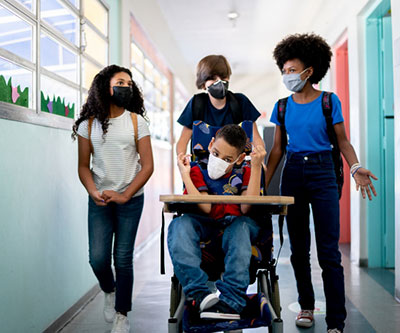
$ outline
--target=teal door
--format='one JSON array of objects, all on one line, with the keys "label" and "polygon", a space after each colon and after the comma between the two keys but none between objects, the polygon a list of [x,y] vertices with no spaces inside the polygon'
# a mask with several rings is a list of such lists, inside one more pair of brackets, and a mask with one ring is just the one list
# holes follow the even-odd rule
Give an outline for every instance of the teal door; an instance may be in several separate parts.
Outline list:
[{"label": "teal door", "polygon": [[385,267],[390,268],[394,267],[394,142],[394,112],[393,79],[392,36],[390,2],[383,0],[368,17],[366,23],[366,56],[367,64],[366,69],[367,91],[367,166],[379,179],[375,187],[379,196],[367,203],[368,267]]}]

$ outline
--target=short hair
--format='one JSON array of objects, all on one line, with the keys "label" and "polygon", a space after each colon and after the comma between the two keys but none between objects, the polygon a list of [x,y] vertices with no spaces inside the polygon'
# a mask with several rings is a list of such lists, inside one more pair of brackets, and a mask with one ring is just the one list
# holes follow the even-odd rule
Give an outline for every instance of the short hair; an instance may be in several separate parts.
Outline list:
[{"label": "short hair", "polygon": [[215,136],[215,141],[219,138],[223,138],[228,144],[234,147],[241,153],[245,150],[247,140],[247,136],[246,133],[243,128],[238,125],[234,124],[229,124],[222,127],[222,128],[218,130]]},{"label": "short hair", "polygon": [[222,55],[209,55],[200,60],[197,66],[196,75],[196,85],[198,89],[204,88],[205,82],[213,79],[217,76],[221,78],[221,79],[226,78],[230,78],[232,73],[231,68],[226,58]]},{"label": "short hair", "polygon": [[305,66],[305,68],[312,66],[314,71],[312,76],[308,80],[313,84],[318,83],[326,74],[329,68],[332,55],[331,48],[321,36],[312,33],[310,34],[294,34],[286,37],[278,43],[273,52],[273,56],[279,69],[282,71],[284,65],[288,60],[299,59]]}]

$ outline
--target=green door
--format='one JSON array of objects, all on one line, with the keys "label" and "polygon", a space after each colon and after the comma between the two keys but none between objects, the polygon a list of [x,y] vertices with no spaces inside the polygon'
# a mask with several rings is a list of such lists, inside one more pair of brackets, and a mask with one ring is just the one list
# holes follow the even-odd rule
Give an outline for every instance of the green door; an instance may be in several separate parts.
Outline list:
[{"label": "green door", "polygon": [[379,196],[367,203],[368,267],[394,267],[394,187],[394,114],[392,40],[390,1],[383,0],[369,16],[366,21],[366,51],[367,111],[367,130],[366,134],[367,146],[367,167],[380,179],[374,183]]},{"label": "green door", "polygon": [[382,71],[383,75],[382,80],[383,101],[382,116],[383,117],[382,126],[383,141],[382,160],[383,176],[382,180],[385,192],[381,194],[384,196],[384,213],[385,217],[384,222],[384,248],[382,261],[385,267],[394,267],[395,261],[394,255],[395,251],[394,204],[394,107],[393,84],[392,33],[391,17],[390,13],[382,18],[382,50],[381,54],[382,58]]}]

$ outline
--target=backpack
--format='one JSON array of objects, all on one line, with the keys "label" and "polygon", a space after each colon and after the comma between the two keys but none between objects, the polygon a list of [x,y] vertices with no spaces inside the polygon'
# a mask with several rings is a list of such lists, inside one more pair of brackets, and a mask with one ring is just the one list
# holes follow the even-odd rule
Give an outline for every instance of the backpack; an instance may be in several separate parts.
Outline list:
[{"label": "backpack", "polygon": [[[326,122],[327,128],[327,132],[332,149],[332,155],[333,159],[336,178],[336,182],[338,187],[339,200],[341,197],[344,180],[343,167],[343,161],[340,150],[338,145],[337,138],[333,125],[332,110],[331,92],[325,92],[324,90],[322,98],[322,106],[323,112]],[[282,145],[282,150],[286,151],[287,142],[287,138],[285,125],[285,115],[288,97],[278,100],[278,120],[281,124],[281,131],[282,135],[281,139]]]},{"label": "backpack", "polygon": [[[204,115],[207,108],[208,98],[208,93],[200,93],[195,95],[194,96],[192,102],[192,117],[193,121],[200,120],[204,121]],[[229,107],[232,113],[233,123],[238,124],[243,121],[243,114],[242,109],[233,93],[231,91],[227,91],[227,103],[229,103]]]}]

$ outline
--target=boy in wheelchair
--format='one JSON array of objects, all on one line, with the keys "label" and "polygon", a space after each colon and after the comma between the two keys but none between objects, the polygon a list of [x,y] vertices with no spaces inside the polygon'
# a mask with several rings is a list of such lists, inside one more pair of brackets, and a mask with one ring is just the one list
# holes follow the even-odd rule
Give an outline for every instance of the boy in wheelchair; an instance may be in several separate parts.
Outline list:
[{"label": "boy in wheelchair", "polygon": [[[226,320],[240,320],[240,315],[246,304],[246,291],[250,281],[249,269],[252,252],[251,245],[258,235],[260,228],[254,220],[246,215],[251,209],[251,205],[215,204],[204,204],[198,204],[198,212],[183,215],[174,219],[169,226],[168,235],[168,247],[176,275],[182,285],[185,296],[199,310],[201,319]],[[262,171],[262,163],[266,154],[264,146],[256,146],[251,153],[251,167],[242,164],[245,157],[244,151],[247,139],[246,133],[239,125],[226,125],[219,130],[211,141],[208,148],[210,153],[207,168],[203,168],[198,164],[190,165],[190,155],[178,154],[178,165],[185,187],[185,193],[195,195],[260,195],[260,182]],[[207,285],[208,276],[201,266],[202,256],[200,242],[222,231],[222,249],[224,253],[224,273],[222,278],[216,282],[216,286],[220,293],[219,297],[211,292]]]}]

